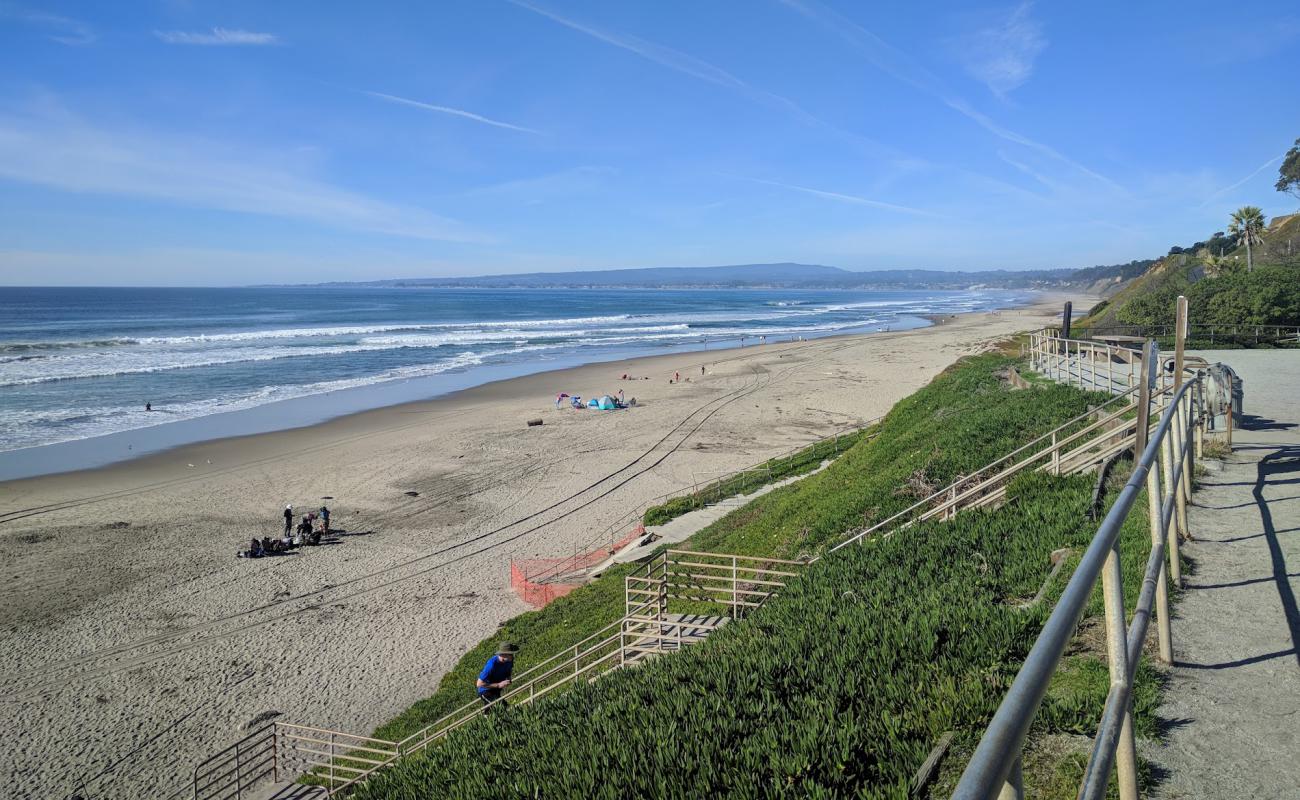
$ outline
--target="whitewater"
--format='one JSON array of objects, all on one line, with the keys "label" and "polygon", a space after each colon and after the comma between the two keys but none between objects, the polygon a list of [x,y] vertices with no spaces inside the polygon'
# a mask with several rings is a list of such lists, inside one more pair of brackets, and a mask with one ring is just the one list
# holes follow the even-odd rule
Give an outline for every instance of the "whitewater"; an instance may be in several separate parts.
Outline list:
[{"label": "whitewater", "polygon": [[524,374],[589,362],[678,351],[732,347],[848,333],[906,329],[927,324],[926,316],[1003,308],[1026,302],[1029,293],[1004,291],[574,290],[371,289],[321,288],[196,289],[8,288],[0,295],[0,452],[63,442],[257,407],[305,396],[359,390],[396,381],[426,380],[430,397],[444,390],[436,376],[457,375],[456,386],[472,385],[476,369],[485,375]]}]

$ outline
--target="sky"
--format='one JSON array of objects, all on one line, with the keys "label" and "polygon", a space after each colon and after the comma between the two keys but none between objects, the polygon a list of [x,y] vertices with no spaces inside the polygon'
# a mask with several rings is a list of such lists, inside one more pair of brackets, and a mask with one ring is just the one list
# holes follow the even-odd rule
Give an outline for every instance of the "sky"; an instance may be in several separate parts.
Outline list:
[{"label": "sky", "polygon": [[220,285],[795,261],[861,269],[1012,269],[1082,267],[1157,256],[1225,228],[1231,210],[1252,203],[1271,215],[1296,211],[1296,201],[1273,190],[1281,157],[1300,134],[1300,10],[1293,2],[1211,2],[835,3],[828,0],[498,0],[362,3],[141,0],[113,2],[0,2],[0,285]]}]

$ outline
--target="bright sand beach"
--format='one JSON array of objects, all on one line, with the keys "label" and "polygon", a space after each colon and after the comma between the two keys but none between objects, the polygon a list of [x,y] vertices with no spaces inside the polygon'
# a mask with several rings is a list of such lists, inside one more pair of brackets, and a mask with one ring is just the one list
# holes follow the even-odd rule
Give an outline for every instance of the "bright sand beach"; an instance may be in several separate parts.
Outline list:
[{"label": "bright sand beach", "polygon": [[[651,357],[513,378],[432,400],[355,414],[311,427],[192,445],[110,467],[0,483],[0,548],[6,572],[0,597],[0,718],[9,734],[0,739],[0,780],[12,797],[185,797],[193,765],[268,718],[365,734],[429,693],[461,655],[527,606],[508,587],[510,558],[568,555],[651,498],[684,489],[880,416],[954,361],[1008,335],[1059,320],[1061,298],[1052,297],[1031,308],[957,316],[925,329]],[[286,502],[300,512],[327,504],[339,534],[330,545],[256,561],[234,558],[252,536],[277,536]],[[621,390],[638,405],[617,413],[554,408],[556,392],[596,396]]]}]

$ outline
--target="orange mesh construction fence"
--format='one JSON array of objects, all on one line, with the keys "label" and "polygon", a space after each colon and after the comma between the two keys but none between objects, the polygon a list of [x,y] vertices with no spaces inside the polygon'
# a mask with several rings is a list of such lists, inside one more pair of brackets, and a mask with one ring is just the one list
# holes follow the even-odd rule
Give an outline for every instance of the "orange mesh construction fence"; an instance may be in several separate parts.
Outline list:
[{"label": "orange mesh construction fence", "polygon": [[581,583],[565,582],[561,578],[597,565],[632,541],[645,533],[644,524],[637,524],[628,535],[608,546],[570,556],[556,558],[512,559],[510,564],[511,586],[525,602],[537,608],[543,607],[555,599],[564,596],[578,587]]}]

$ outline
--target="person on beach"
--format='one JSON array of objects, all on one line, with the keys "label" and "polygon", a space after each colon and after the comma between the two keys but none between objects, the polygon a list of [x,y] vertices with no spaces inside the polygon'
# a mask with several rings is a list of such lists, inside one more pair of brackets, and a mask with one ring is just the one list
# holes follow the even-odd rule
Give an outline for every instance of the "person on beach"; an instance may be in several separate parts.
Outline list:
[{"label": "person on beach", "polygon": [[680,377],[680,373],[675,371],[674,376],[674,381],[675,383],[680,382],[681,378]]},{"label": "person on beach", "polygon": [[330,531],[330,511],[324,504],[320,509],[320,517],[322,521],[322,532],[328,534]]},{"label": "person on beach", "polygon": [[146,412],[151,412],[152,410],[152,406],[151,402],[146,402],[145,408]]},{"label": "person on beach", "polygon": [[293,509],[291,505],[286,505],[283,513],[284,523],[284,531],[286,535],[291,531],[293,524]]},{"label": "person on beach", "polygon": [[[507,641],[499,646],[497,654],[488,659],[476,682],[477,695],[486,707],[499,701],[503,690],[509,687],[514,666],[513,661],[520,648]],[[501,707],[506,705],[505,701],[500,701]]]}]

